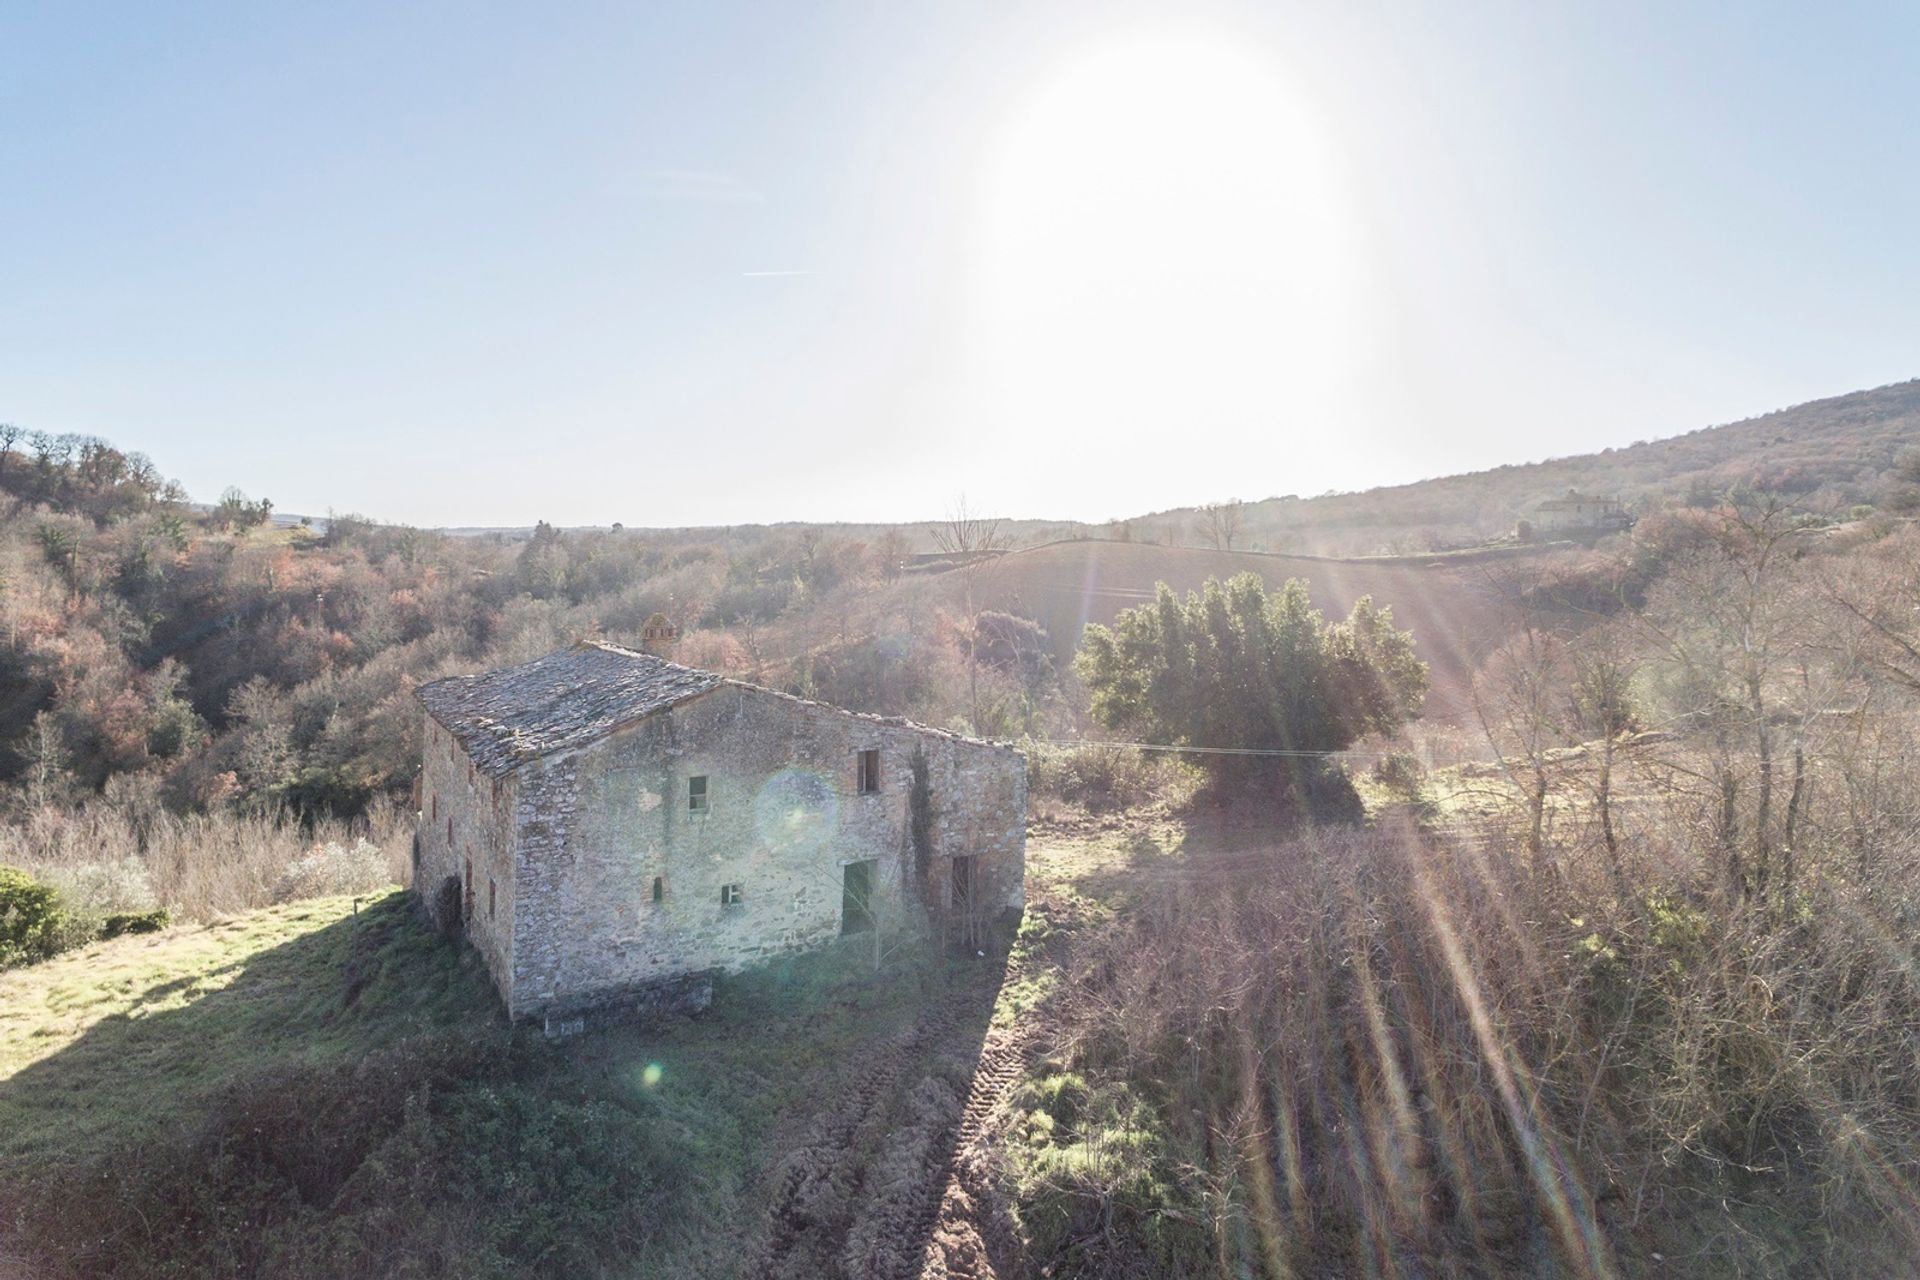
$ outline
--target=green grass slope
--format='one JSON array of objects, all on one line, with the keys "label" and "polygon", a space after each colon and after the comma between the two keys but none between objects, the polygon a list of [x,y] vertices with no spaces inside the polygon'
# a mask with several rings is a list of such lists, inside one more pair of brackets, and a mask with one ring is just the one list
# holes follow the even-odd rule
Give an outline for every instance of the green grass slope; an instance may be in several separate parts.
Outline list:
[{"label": "green grass slope", "polygon": [[613,1022],[558,1044],[506,1023],[475,957],[422,927],[398,891],[354,909],[350,899],[310,901],[147,937],[119,939],[0,976],[0,1276],[277,1276],[738,1275],[768,1230],[769,1163],[891,1054],[930,1004],[943,1009],[941,1052],[962,1063],[986,1032],[995,985],[981,964],[897,954],[877,976],[864,945],[795,960],[723,982],[710,1014],[649,1027]]},{"label": "green grass slope", "polygon": [[42,964],[0,973],[0,1164],[86,1160],[122,1141],[148,1137],[180,1124],[184,1101],[264,1069],[350,1061],[413,1036],[489,1024],[492,995],[444,944],[413,924],[396,896],[375,901],[356,916],[352,898],[321,899],[266,909],[217,923],[98,943]]}]

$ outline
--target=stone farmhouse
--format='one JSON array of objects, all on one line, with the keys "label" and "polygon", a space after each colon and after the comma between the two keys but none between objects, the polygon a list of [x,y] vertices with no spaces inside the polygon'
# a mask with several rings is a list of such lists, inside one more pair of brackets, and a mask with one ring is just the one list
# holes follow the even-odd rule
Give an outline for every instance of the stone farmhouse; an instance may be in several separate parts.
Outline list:
[{"label": "stone farmhouse", "polygon": [[1596,532],[1626,529],[1634,522],[1618,500],[1612,497],[1583,494],[1570,488],[1564,496],[1539,502],[1533,509],[1530,524],[1536,536],[1569,532]]},{"label": "stone farmhouse", "polygon": [[416,690],[426,722],[413,884],[426,909],[441,926],[460,925],[487,965],[512,1017],[557,1016],[581,1008],[706,987],[710,976],[875,928],[915,930],[969,942],[987,921],[1024,905],[1025,759],[1014,749],[888,718],[852,713],[607,644],[583,643],[517,666],[429,683]]}]

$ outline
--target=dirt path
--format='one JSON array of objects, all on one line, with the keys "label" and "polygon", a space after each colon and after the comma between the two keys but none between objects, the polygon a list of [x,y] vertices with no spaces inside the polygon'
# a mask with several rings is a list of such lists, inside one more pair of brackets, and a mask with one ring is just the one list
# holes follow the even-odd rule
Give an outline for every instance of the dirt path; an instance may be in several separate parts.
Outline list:
[{"label": "dirt path", "polygon": [[742,1274],[761,1280],[843,1277],[847,1280],[944,1280],[948,1277],[987,1280],[996,1275],[988,1255],[1005,1255],[1005,1234],[993,1209],[992,1123],[1031,1060],[1036,1037],[1029,1029],[988,1029],[1001,984],[1018,976],[997,966],[947,993],[910,1027],[857,1065],[846,1088],[775,1168],[771,1180],[771,1219],[764,1247]]},{"label": "dirt path", "polygon": [[995,1031],[983,1048],[937,1195],[930,1199],[924,1220],[916,1225],[915,1239],[923,1241],[918,1264],[909,1274],[921,1280],[998,1280],[993,1257],[1007,1257],[1010,1244],[994,1183],[998,1171],[990,1143],[1000,1111],[1034,1059],[1035,1038],[1030,1031]]},{"label": "dirt path", "polygon": [[961,985],[928,1008],[913,1025],[856,1065],[838,1097],[773,1171],[769,1231],[761,1254],[743,1273],[767,1280],[843,1277],[853,1280],[893,1280],[916,1275],[926,1232],[934,1220],[956,1137],[964,1123],[970,1076],[998,987],[998,967],[990,978]]}]

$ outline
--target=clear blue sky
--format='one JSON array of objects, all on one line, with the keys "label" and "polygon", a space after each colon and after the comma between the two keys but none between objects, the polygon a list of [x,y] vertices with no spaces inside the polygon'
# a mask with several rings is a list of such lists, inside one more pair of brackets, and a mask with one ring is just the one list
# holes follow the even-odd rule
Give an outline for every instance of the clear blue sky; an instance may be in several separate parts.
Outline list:
[{"label": "clear blue sky", "polygon": [[963,490],[976,510],[1095,519],[1215,498],[1360,487],[1626,443],[1920,373],[1920,6],[1396,4],[353,5],[27,4],[0,10],[0,419],[141,448],[203,499],[232,483],[289,511],[349,510],[422,524],[683,523],[935,517]]}]

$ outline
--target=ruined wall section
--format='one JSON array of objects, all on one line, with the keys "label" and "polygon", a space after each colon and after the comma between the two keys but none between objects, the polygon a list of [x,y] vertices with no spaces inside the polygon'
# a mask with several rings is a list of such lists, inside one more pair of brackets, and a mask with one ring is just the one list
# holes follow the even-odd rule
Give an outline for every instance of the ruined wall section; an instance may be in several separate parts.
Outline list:
[{"label": "ruined wall section", "polygon": [[[923,895],[933,902],[935,922],[950,904],[953,855],[973,855],[978,911],[991,915],[1022,905],[1025,810],[1025,761],[1012,750],[728,683],[647,718],[586,748],[530,762],[519,770],[519,900],[510,1009],[517,1016],[610,998],[633,987],[691,971],[739,969],[780,954],[827,944],[842,935],[845,866],[872,861],[876,912],[882,929],[926,927]],[[907,811],[914,749],[926,754],[933,799],[933,848],[924,895],[913,875]],[[858,752],[879,751],[878,791],[860,792]],[[693,778],[706,778],[704,811],[689,804]]]},{"label": "ruined wall section", "polygon": [[[519,785],[513,776],[494,779],[478,771],[457,739],[429,714],[425,718],[419,826],[420,861],[415,870],[414,890],[438,925],[440,885],[450,876],[461,881],[462,924],[467,937],[480,953],[498,989],[507,997],[512,982],[515,909],[515,794]],[[466,883],[469,858],[472,870],[471,893]]]}]

